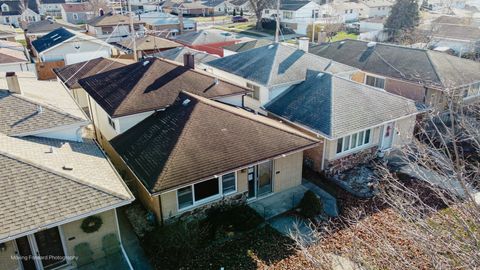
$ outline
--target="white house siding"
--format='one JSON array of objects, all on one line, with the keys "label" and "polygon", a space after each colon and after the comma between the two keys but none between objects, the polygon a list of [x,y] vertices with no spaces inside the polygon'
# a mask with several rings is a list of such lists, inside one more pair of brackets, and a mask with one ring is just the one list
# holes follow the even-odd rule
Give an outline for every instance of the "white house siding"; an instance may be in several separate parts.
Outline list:
[{"label": "white house siding", "polygon": [[154,113],[154,111],[150,111],[148,112],[140,113],[123,117],[117,118],[119,125],[120,126],[116,128],[119,130],[119,134],[120,134],[126,131],[140,122],[149,116]]},{"label": "white house siding", "polygon": [[393,147],[394,147],[398,148],[406,145],[412,142],[414,135],[414,129],[416,122],[416,115],[413,115],[400,120],[396,121],[394,130],[395,136],[393,142]]},{"label": "white house siding", "polygon": [[[99,57],[99,56],[108,57],[112,56],[112,48],[106,44],[102,44],[78,38],[70,40],[52,49],[42,52],[39,54],[43,62],[66,60],[66,64],[72,64],[80,61],[84,61]],[[75,57],[74,54],[82,54],[82,58]],[[78,49],[75,48],[77,45]]]},{"label": "white house siding", "polygon": [[53,131],[49,131],[41,133],[36,133],[35,136],[55,139],[59,139],[82,142],[82,127],[79,125],[71,127],[67,127],[63,129],[58,129]]},{"label": "white house siding", "polygon": [[[118,42],[128,38],[130,38],[130,26],[128,25],[122,25],[114,26],[108,27],[114,30],[113,31],[108,33],[103,33],[102,28],[103,27],[95,27],[88,25],[87,26],[87,31],[92,35],[106,42]],[[144,28],[142,24],[137,32],[136,30],[136,34],[141,36],[144,32]]]},{"label": "white house siding", "polygon": [[389,15],[391,8],[390,6],[380,6],[378,7],[368,7],[368,17],[386,17]]},{"label": "white house siding", "polygon": [[[301,8],[297,10],[281,10],[279,15],[281,23],[289,27],[294,29],[297,34],[306,34],[307,29],[308,25],[312,23],[322,17],[322,13],[323,14],[329,13],[325,9],[325,7],[321,6],[314,2],[310,2]],[[267,18],[272,18],[272,15],[276,14],[276,9],[265,9],[263,13],[262,17]],[[312,16],[312,10],[318,10],[318,19],[316,16],[315,20]],[[292,15],[291,18],[286,18],[284,15],[291,12]]]},{"label": "white house siding", "polygon": [[[96,103],[94,99],[89,96],[89,107],[90,115],[96,130],[97,136],[100,136],[99,131],[101,134],[101,136],[107,140],[114,138],[115,136],[119,134],[118,130],[119,126],[117,119],[113,119],[116,125],[117,131],[109,124],[108,119],[108,114]],[[97,139],[100,140],[100,138]]]},{"label": "white house siding", "polygon": [[223,97],[215,99],[216,100],[220,102],[230,104],[236,106],[242,107],[243,105],[243,95],[233,95],[235,96],[231,96]]}]

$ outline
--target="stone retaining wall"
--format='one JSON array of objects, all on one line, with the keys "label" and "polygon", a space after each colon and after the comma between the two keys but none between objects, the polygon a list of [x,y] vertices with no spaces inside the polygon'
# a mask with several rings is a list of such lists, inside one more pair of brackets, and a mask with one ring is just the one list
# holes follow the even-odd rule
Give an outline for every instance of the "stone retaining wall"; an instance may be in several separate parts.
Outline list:
[{"label": "stone retaining wall", "polygon": [[325,174],[329,176],[335,175],[337,174],[353,168],[360,164],[364,164],[373,159],[377,156],[378,147],[376,146],[361,151],[356,153],[351,154],[329,162],[327,160],[325,170]]}]

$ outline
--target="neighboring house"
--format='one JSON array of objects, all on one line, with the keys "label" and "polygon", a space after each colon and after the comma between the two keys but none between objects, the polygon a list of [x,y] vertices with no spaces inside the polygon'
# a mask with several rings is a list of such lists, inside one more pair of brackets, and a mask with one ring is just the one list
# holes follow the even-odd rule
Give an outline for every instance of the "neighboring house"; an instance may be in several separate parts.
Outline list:
[{"label": "neighboring house", "polygon": [[146,29],[151,33],[158,36],[164,37],[168,37],[189,32],[196,31],[197,29],[197,24],[194,20],[177,16],[172,14],[161,12],[150,12],[146,13],[139,14],[140,19],[146,24]]},{"label": "neighboring house", "polygon": [[185,65],[179,65],[163,60],[151,58],[120,68],[101,73],[79,80],[79,84],[84,88],[89,97],[89,109],[95,128],[97,139],[109,154],[111,150],[108,141],[132,127],[156,111],[163,110],[172,105],[177,97],[179,92],[183,90],[200,95],[204,97],[239,106],[243,105],[243,96],[250,90],[218,79],[208,74],[192,69],[193,57],[187,58]]},{"label": "neighboring house", "polygon": [[32,42],[33,52],[38,62],[46,62],[63,61],[67,65],[76,63],[100,57],[111,57],[116,49],[111,45],[99,39],[97,39],[79,32],[76,32],[62,27],[62,28],[57,29],[42,37],[37,39]]},{"label": "neighboring house", "polygon": [[220,58],[216,55],[210,54],[205,52],[201,52],[187,47],[179,47],[164,51],[154,54],[151,56],[176,62],[183,65],[184,61],[184,54],[191,54],[194,58],[194,68],[203,70],[207,70],[206,69],[205,63]]},{"label": "neighboring house", "polygon": [[39,4],[38,7],[40,15],[45,16],[50,16],[55,18],[59,18],[62,16],[61,9],[62,4],[65,4],[65,0],[39,0]]},{"label": "neighboring house", "polygon": [[215,12],[214,8],[205,5],[204,2],[200,1],[192,1],[190,2],[173,2],[166,5],[162,6],[165,12],[170,12],[177,15],[181,14],[184,16],[213,16]]},{"label": "neighboring house", "polygon": [[88,1],[83,3],[68,3],[62,4],[61,8],[61,12],[62,20],[72,24],[83,24],[90,20],[94,17],[94,12],[93,7]]},{"label": "neighboring house", "polygon": [[17,40],[15,38],[17,34],[15,31],[14,27],[10,25],[6,25],[0,24],[0,40],[4,40],[14,42]]},{"label": "neighboring house", "polygon": [[110,59],[101,57],[87,61],[69,65],[62,68],[54,69],[55,74],[57,75],[58,81],[60,81],[65,88],[69,92],[80,107],[88,114],[88,95],[78,82],[79,79],[89,77],[99,73],[122,67],[132,62],[131,60]]},{"label": "neighboring house", "polygon": [[[302,0],[298,1],[286,0],[282,0],[280,3],[280,12],[279,16],[281,24],[289,28],[293,29],[296,33],[306,35],[308,25],[309,25],[321,18],[325,17],[323,10],[325,7],[318,4],[312,1],[308,1]],[[264,9],[261,17],[266,18],[274,19],[277,15],[277,11],[274,7],[269,9]]]},{"label": "neighboring house", "polygon": [[[452,9],[456,8],[459,9],[464,9],[466,5],[466,1],[464,0],[452,0],[448,1],[440,0],[427,0],[426,3],[426,8],[432,11],[448,14],[452,13]],[[469,4],[473,4],[473,1],[472,3]]]},{"label": "neighboring house", "polygon": [[193,32],[180,35],[170,38],[173,40],[186,46],[200,51],[204,51],[208,53],[223,56],[223,47],[237,43],[239,40],[236,36],[231,33],[219,30],[213,29],[205,29],[197,32]]},{"label": "neighboring house", "polygon": [[[241,12],[249,12],[253,11],[249,0],[232,0],[229,2],[235,11],[236,11],[237,15],[240,15]],[[233,10],[232,11],[233,13]]]},{"label": "neighboring house", "polygon": [[392,7],[394,3],[394,1],[386,0],[363,0],[359,3],[363,3],[367,8],[367,12],[366,10],[367,17],[387,17],[390,13]]},{"label": "neighboring house", "polygon": [[191,217],[200,212],[202,208],[224,203],[239,203],[251,201],[301,185],[302,179],[303,151],[316,145],[318,141],[280,122],[237,108],[188,93],[183,91],[167,109],[154,113],[111,141],[112,146],[120,158],[128,176],[136,185],[140,201],[154,213],[160,224],[184,217]]},{"label": "neighboring house", "polygon": [[54,19],[46,19],[48,20],[37,21],[39,22],[30,23],[24,26],[24,33],[27,44],[27,48],[31,50],[31,42],[46,35],[51,32],[62,27],[68,29],[80,32],[85,32],[85,29],[83,29],[78,26],[63,22],[52,20]]},{"label": "neighboring house", "polygon": [[480,95],[479,91],[480,85],[480,63],[439,52],[422,49],[418,49],[396,45],[355,40],[346,40],[327,44],[314,46],[309,49],[311,53],[360,69],[361,73],[357,74],[352,79],[425,104],[443,111],[446,102],[445,93],[455,91],[466,100],[471,100]]},{"label": "neighboring house", "polygon": [[226,46],[223,47],[223,56],[227,56],[253,49],[271,44],[272,44],[272,41],[267,39],[257,39],[249,41],[238,43],[232,45]]},{"label": "neighboring house", "polygon": [[359,19],[368,18],[368,14],[369,8],[365,4],[358,2],[333,2],[325,5],[330,5],[332,9],[335,16],[339,16],[342,17],[342,21],[346,23],[355,22],[361,20]]},{"label": "neighboring house", "polygon": [[432,48],[443,47],[447,47],[455,51],[455,55],[461,56],[467,53],[480,53],[480,27],[464,24],[437,23],[433,22],[430,30],[426,32],[430,37],[431,35],[431,39],[427,45]]},{"label": "neighboring house", "polygon": [[[183,47],[183,45],[170,40],[150,35],[145,35],[144,37],[136,38],[135,43],[137,54],[138,60],[152,54],[159,53],[159,52],[179,47]],[[117,42],[117,46],[122,50],[129,54],[133,54],[133,40],[125,40],[118,43]]]},{"label": "neighboring house", "polygon": [[0,2],[0,24],[11,25],[15,27],[20,27],[22,22],[24,21],[28,23],[33,22],[40,21],[40,15],[31,9],[30,2],[27,6],[27,8],[23,8],[22,2],[18,0],[4,0]]},{"label": "neighboring house", "polygon": [[360,33],[374,32],[378,33],[383,32],[384,26],[386,22],[386,17],[373,17],[375,18],[370,18],[362,20],[358,22]]},{"label": "neighboring house", "polygon": [[[130,38],[132,32],[130,28],[130,17],[124,15],[108,13],[104,15],[96,17],[86,23],[87,31],[88,34],[102,40],[106,42],[118,42],[125,39]],[[134,32],[136,36],[142,36],[144,33],[144,27],[145,23],[138,20],[134,17]]]},{"label": "neighboring house", "polygon": [[[30,269],[75,269],[96,268],[99,264],[112,269],[132,269],[123,248],[118,225],[116,208],[129,204],[135,199],[95,141],[74,136],[88,122],[70,97],[57,82],[39,82],[34,78],[18,78],[13,74],[7,74],[1,86],[0,95],[0,183],[2,187],[0,191],[0,215],[2,219],[0,229],[0,269],[5,270]],[[39,98],[38,91],[43,95],[56,98],[49,100]]]},{"label": "neighboring house", "polygon": [[332,175],[340,173],[376,157],[378,152],[399,148],[411,142],[414,136],[414,128],[419,111],[413,101],[378,89],[327,73],[310,71],[306,81],[291,87],[272,101],[265,105],[265,109],[275,118],[279,118],[314,136],[322,139],[318,147],[305,151],[304,156],[307,162],[314,170]]},{"label": "neighboring house", "polygon": [[276,43],[253,49],[208,62],[206,64],[209,71],[218,76],[247,87],[254,91],[245,98],[245,106],[253,109],[262,112],[261,106],[273,99],[291,86],[299,83],[305,80],[307,69],[341,74],[349,78],[357,69],[314,55],[310,54],[291,46]]},{"label": "neighboring house", "polygon": [[228,13],[233,11],[233,7],[228,0],[205,0],[207,1],[202,1],[202,4],[207,7],[212,9],[213,11],[211,15],[217,16],[218,15],[223,15],[228,14]]},{"label": "neighboring house", "polygon": [[15,42],[0,40],[0,71],[6,72],[13,71],[28,71],[31,69],[29,60],[25,48],[22,44]]}]

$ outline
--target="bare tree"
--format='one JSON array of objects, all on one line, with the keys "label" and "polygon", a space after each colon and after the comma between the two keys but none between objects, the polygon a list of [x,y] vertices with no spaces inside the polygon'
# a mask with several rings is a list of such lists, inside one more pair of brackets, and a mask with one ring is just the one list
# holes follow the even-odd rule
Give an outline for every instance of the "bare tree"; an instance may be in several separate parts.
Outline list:
[{"label": "bare tree", "polygon": [[262,16],[263,10],[269,8],[273,8],[275,3],[275,1],[271,0],[249,0],[250,5],[255,15],[257,20],[256,23],[256,29],[258,30],[262,30]]},{"label": "bare tree", "polygon": [[[378,195],[368,200],[356,200],[346,206],[340,218],[315,225],[314,234],[307,237],[297,232],[292,233],[300,252],[315,268],[328,269],[342,261],[352,264],[353,268],[374,269],[478,269],[480,265],[480,200],[478,191],[480,187],[480,110],[478,105],[466,105],[461,102],[463,95],[460,91],[451,91],[446,97],[447,113],[432,112],[425,114],[419,125],[416,137],[412,144],[399,151],[394,158],[378,161],[375,166],[376,175],[379,179]],[[304,239],[316,239],[313,245]]]}]

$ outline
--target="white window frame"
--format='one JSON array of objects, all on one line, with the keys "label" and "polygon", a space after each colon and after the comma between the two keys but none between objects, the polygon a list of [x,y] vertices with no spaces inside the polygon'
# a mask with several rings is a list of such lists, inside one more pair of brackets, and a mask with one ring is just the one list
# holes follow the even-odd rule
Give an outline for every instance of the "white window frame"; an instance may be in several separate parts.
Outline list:
[{"label": "white window frame", "polygon": [[[218,185],[219,189],[219,193],[215,195],[196,201],[195,198],[195,192],[194,185],[207,181],[209,181],[216,178],[212,178],[192,184],[181,187],[175,190],[177,203],[176,208],[177,206],[177,212],[187,211],[200,206],[219,199],[223,197],[237,193],[238,189],[238,176],[237,171],[234,171],[235,179],[235,190],[227,193],[223,193],[223,184],[222,180],[224,175],[231,173],[231,172],[222,175],[217,177]],[[181,208],[180,207],[179,199],[178,194],[178,190],[186,187],[190,187],[192,192],[192,205]]]},{"label": "white window frame", "polygon": [[[359,150],[368,148],[372,145],[374,128],[369,128],[371,129],[367,129],[359,131],[355,133],[350,134],[336,140],[335,141],[334,145],[335,149],[335,156],[338,157],[344,156],[350,154]],[[370,130],[369,141],[366,143],[364,143],[365,139],[365,133],[369,130]],[[342,151],[338,153],[338,141],[342,139]],[[352,143],[352,138],[355,134],[356,140],[357,142],[353,148],[351,147]],[[362,144],[358,145],[359,136],[362,132],[363,133],[362,138]],[[346,146],[345,139],[348,138],[348,149],[346,149]]]},{"label": "white window frame", "polygon": [[294,12],[292,11],[282,11],[283,20],[284,19],[293,19],[294,17]]},{"label": "white window frame", "polygon": [[[385,90],[386,82],[386,77],[380,76],[373,74],[369,73],[365,73],[364,80],[364,84],[375,88],[378,89]],[[378,87],[370,85],[367,84],[367,79],[368,77],[372,77],[376,79],[375,80],[379,79],[383,79],[384,81],[384,83],[383,88]]]}]

